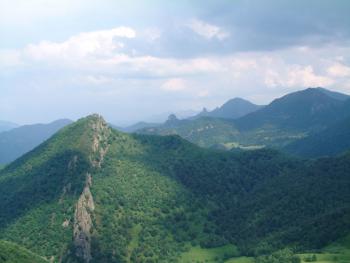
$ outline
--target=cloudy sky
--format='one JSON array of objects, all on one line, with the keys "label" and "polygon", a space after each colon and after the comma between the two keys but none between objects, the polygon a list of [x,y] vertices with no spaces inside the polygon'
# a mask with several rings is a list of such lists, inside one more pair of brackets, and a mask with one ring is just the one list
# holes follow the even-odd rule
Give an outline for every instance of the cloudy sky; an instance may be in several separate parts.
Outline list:
[{"label": "cloudy sky", "polygon": [[75,119],[94,112],[102,114],[107,120],[122,125],[171,112],[180,112],[188,110],[199,110],[204,106],[210,109],[234,97],[242,97],[258,104],[269,103],[272,99],[290,92],[308,87],[320,86],[350,94],[350,1],[346,0],[210,0],[164,1],[148,0],[0,0],[0,119],[20,123],[47,122],[64,117]]}]

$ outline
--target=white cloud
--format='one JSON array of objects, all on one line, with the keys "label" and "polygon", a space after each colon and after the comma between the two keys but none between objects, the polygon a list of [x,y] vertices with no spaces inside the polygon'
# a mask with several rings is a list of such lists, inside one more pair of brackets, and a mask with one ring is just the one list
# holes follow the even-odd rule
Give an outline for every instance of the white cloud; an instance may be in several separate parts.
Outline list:
[{"label": "white cloud", "polygon": [[184,79],[178,78],[172,78],[174,79],[170,79],[163,83],[161,87],[162,90],[175,92],[176,91],[182,91],[186,89],[187,89],[186,83]]},{"label": "white cloud", "polygon": [[302,87],[313,87],[320,86],[325,87],[330,85],[334,83],[332,79],[328,77],[315,74],[313,67],[310,65],[306,66],[302,66],[296,65],[297,66],[292,66],[288,71],[287,79],[286,84],[288,86],[298,86],[298,85]]},{"label": "white cloud", "polygon": [[48,68],[47,67],[68,71],[88,71],[90,75],[116,74],[121,77],[125,76],[128,78],[135,76],[162,77],[173,77],[181,75],[193,75],[211,72],[217,72],[222,70],[222,62],[215,58],[206,57],[186,59],[168,58],[156,57],[148,55],[144,55],[128,54],[123,41],[126,38],[135,38],[139,36],[144,39],[147,34],[150,41],[155,40],[160,32],[145,30],[137,35],[134,29],[127,27],[118,27],[113,29],[89,32],[84,32],[73,36],[62,42],[42,41],[37,44],[30,44],[22,49],[14,50],[3,50],[0,54],[0,67],[7,67],[13,65],[22,65]]},{"label": "white cloud", "polygon": [[315,87],[319,86],[324,87],[334,84],[335,81],[331,78],[325,75],[319,75],[314,72],[314,68],[310,65],[305,66],[299,65],[284,65],[284,68],[280,68],[276,65],[273,67],[267,68],[264,73],[264,84],[268,87],[272,88],[279,87],[295,87],[302,88],[311,87]]},{"label": "white cloud", "polygon": [[207,39],[211,39],[216,38],[220,40],[223,40],[229,37],[230,35],[228,32],[219,27],[205,22],[197,19],[192,19],[188,25],[189,28],[199,35]]},{"label": "white cloud", "polygon": [[152,42],[160,38],[162,34],[162,31],[158,28],[152,27],[154,28],[149,28],[145,29],[142,33],[142,37],[143,35],[145,39],[151,42]]},{"label": "white cloud", "polygon": [[78,84],[82,84],[89,85],[98,86],[107,84],[111,84],[113,81],[113,79],[112,78],[101,75],[85,75],[87,76],[82,76],[75,79],[75,80]]},{"label": "white cloud", "polygon": [[43,41],[38,44],[31,44],[26,47],[23,53],[28,58],[36,60],[62,60],[66,59],[69,60],[79,58],[84,58],[88,56],[108,56],[123,48],[124,44],[118,38],[136,38],[136,32],[132,28],[126,27],[118,27],[109,30],[105,30],[81,33],[68,39],[66,41],[59,43],[47,41]]},{"label": "white cloud", "polygon": [[272,69],[267,69],[265,73],[264,79],[264,83],[267,87],[271,88],[278,87],[278,86],[283,84],[282,83],[281,77],[280,77],[278,72]]},{"label": "white cloud", "polygon": [[350,76],[350,67],[343,65],[345,64],[338,63],[336,63],[334,64],[328,68],[328,72],[331,76],[338,77],[346,77]]}]

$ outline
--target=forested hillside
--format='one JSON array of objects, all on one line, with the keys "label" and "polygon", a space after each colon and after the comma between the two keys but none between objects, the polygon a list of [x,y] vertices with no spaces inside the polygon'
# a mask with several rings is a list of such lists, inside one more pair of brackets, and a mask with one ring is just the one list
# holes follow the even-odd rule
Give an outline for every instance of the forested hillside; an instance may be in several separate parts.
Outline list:
[{"label": "forested hillside", "polygon": [[291,143],[325,130],[349,117],[350,115],[350,103],[349,96],[341,93],[334,92],[321,88],[310,88],[304,90],[291,93],[274,100],[268,105],[234,120],[223,119],[214,117],[203,117],[192,120],[178,120],[175,122],[166,122],[162,125],[156,127],[139,129],[138,133],[165,135],[176,134],[194,143],[203,147],[212,147],[224,149],[230,149],[234,148],[245,149],[253,149],[267,147],[282,149]]},{"label": "forested hillside", "polygon": [[350,150],[350,117],[346,118],[346,119],[339,121],[333,125],[322,131],[317,133],[312,134],[305,138],[296,141],[286,146],[283,150],[289,153],[304,157],[309,157],[314,158],[324,156],[333,156]]},{"label": "forested hillside", "polygon": [[215,151],[200,148],[177,136],[129,135],[110,129],[100,116],[92,115],[66,127],[45,143],[0,171],[0,231],[0,238],[17,243],[46,258],[66,262],[181,262],[184,257],[199,247],[203,249],[220,248],[224,254],[220,256],[220,261],[241,255],[257,256],[288,247],[294,252],[320,248],[348,234],[350,230],[350,156],[346,155],[315,161],[301,161],[270,150],[263,150],[239,153]]},{"label": "forested hillside", "polygon": [[45,263],[50,262],[37,255],[28,250],[13,243],[6,241],[0,240],[0,262],[3,263]]}]

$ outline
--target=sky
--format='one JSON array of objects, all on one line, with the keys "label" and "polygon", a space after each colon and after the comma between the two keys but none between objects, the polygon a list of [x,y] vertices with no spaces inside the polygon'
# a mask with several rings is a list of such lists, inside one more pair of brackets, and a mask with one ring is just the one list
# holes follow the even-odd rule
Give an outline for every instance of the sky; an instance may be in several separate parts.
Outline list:
[{"label": "sky", "polygon": [[320,86],[333,90],[350,94],[350,1],[346,0],[186,0],[169,1],[143,0],[0,0],[0,119],[23,124],[52,121],[61,118],[77,119],[92,113],[99,113],[109,121],[119,125],[126,125],[142,120],[157,120],[172,112],[183,114],[205,108],[212,109],[235,97],[241,97],[258,104],[266,104],[287,93],[310,87]]}]

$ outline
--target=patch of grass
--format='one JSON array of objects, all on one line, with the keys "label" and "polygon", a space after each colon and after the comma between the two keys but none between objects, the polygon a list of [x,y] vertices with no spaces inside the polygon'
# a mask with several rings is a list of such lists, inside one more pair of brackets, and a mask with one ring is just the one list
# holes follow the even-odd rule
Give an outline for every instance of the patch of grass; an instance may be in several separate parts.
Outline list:
[{"label": "patch of grass", "polygon": [[299,254],[300,258],[301,258],[303,263],[307,261],[308,263],[307,258],[313,257],[311,256],[315,255],[317,260],[312,262],[321,263],[349,263],[350,261],[350,234],[349,236],[330,245],[325,248],[319,253],[311,253]]},{"label": "patch of grass", "polygon": [[264,145],[242,145],[237,142],[230,142],[226,143],[221,144],[228,150],[234,149],[249,150],[255,150],[262,149],[266,146]]},{"label": "patch of grass", "polygon": [[225,261],[225,263],[254,263],[254,258],[252,257],[248,257],[242,256],[244,257],[239,257],[228,259],[230,260]]},{"label": "patch of grass", "polygon": [[[238,256],[239,253],[236,246],[232,245],[225,245],[225,246],[214,248],[203,248],[196,246],[197,247],[192,247],[189,251],[182,254],[181,257],[180,262],[186,263],[190,263],[194,262],[197,263],[204,262],[208,263],[215,262],[225,262],[227,259]],[[241,261],[241,263],[245,262]]]},{"label": "patch of grass", "polygon": [[133,250],[137,248],[139,243],[139,235],[142,229],[142,227],[139,223],[131,228],[131,240],[128,247],[129,260],[127,261],[131,262],[130,258],[133,251]]}]

